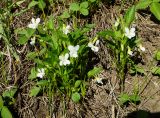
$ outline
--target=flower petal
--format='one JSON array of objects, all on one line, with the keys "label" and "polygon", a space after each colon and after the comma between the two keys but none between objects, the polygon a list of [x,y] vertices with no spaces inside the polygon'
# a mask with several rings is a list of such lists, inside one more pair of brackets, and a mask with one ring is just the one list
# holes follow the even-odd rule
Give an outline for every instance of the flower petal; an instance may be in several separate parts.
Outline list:
[{"label": "flower petal", "polygon": [[65,56],[66,61],[69,57],[69,54],[67,52],[65,55]]},{"label": "flower petal", "polygon": [[36,21],[33,17],[31,20],[32,24],[35,24]]},{"label": "flower petal", "polygon": [[88,47],[92,48],[94,46],[93,43],[89,42],[88,45]]},{"label": "flower petal", "polygon": [[40,22],[40,18],[37,18],[35,22],[37,23],[35,24],[39,24]]},{"label": "flower petal", "polygon": [[69,51],[71,51],[75,48],[71,45],[68,46]]},{"label": "flower petal", "polygon": [[99,44],[99,40],[97,40],[95,44],[96,45],[98,45]]},{"label": "flower petal", "polygon": [[75,48],[76,51],[80,50],[79,49],[79,45],[76,45]]}]

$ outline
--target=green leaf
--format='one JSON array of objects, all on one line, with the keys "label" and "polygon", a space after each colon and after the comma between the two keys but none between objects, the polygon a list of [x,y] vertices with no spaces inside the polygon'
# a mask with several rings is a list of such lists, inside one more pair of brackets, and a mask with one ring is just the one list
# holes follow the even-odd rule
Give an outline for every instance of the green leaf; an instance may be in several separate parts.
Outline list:
[{"label": "green leaf", "polygon": [[153,0],[153,2],[160,2],[160,0]]},{"label": "green leaf", "polygon": [[98,35],[103,37],[104,38],[108,37],[109,36],[110,36],[114,38],[115,37],[115,33],[111,30],[106,30],[99,32]]},{"label": "green leaf", "polygon": [[40,2],[34,1],[33,1],[29,3],[28,8],[29,9],[33,7],[39,3]]},{"label": "green leaf", "polygon": [[0,35],[4,35],[4,31],[3,26],[4,25],[0,24]]},{"label": "green leaf", "polygon": [[5,97],[13,98],[15,94],[17,91],[17,87],[14,86],[14,87],[9,90],[4,91],[2,95],[5,99]]},{"label": "green leaf", "polygon": [[30,52],[26,55],[27,59],[31,60],[35,58],[37,55],[37,53],[35,52]]},{"label": "green leaf", "polygon": [[141,2],[140,0],[136,6],[136,10],[145,9],[153,2],[150,0],[141,0]]},{"label": "green leaf", "polygon": [[136,66],[136,70],[138,73],[145,74],[145,72],[144,68],[140,67],[141,66]]},{"label": "green leaf", "polygon": [[5,106],[4,105],[1,111],[1,117],[4,118],[12,118],[12,115],[8,108]]},{"label": "green leaf", "polygon": [[22,45],[27,43],[28,42],[28,38],[26,36],[22,35],[23,36],[20,36],[18,40],[18,44]]},{"label": "green leaf", "polygon": [[62,15],[60,16],[62,19],[65,18],[69,18],[70,16],[69,12],[68,11],[64,11]]},{"label": "green leaf", "polygon": [[27,38],[29,38],[33,35],[36,30],[35,29],[27,28],[26,30],[26,34],[25,34]]},{"label": "green leaf", "polygon": [[26,29],[20,28],[18,28],[13,31],[17,34],[21,34],[25,35],[27,33]]},{"label": "green leaf", "polygon": [[33,68],[32,67],[31,72],[28,78],[29,79],[33,80],[33,79],[37,78],[37,72],[35,68]]},{"label": "green leaf", "polygon": [[64,18],[69,18],[70,16],[69,12],[67,11],[68,10],[64,11],[62,15],[59,17]]},{"label": "green leaf", "polygon": [[156,54],[156,60],[159,61],[160,61],[160,52],[159,50]]},{"label": "green leaf", "polygon": [[128,94],[126,94],[122,93],[119,97],[120,104],[122,104],[126,103],[130,100]]},{"label": "green leaf", "polygon": [[80,13],[81,13],[85,16],[87,16],[89,13],[88,9],[82,8],[81,10],[80,8]]},{"label": "green leaf", "polygon": [[75,103],[79,102],[80,98],[81,98],[79,93],[78,92],[74,92],[76,93],[73,93],[71,98]]},{"label": "green leaf", "polygon": [[43,86],[47,86],[48,84],[48,80],[41,80],[37,82],[36,85]]},{"label": "green leaf", "polygon": [[72,3],[71,2],[70,7],[69,9],[73,11],[79,11],[80,8],[78,3]]},{"label": "green leaf", "polygon": [[95,2],[97,0],[88,0],[91,2]]},{"label": "green leaf", "polygon": [[50,16],[48,22],[48,29],[54,29],[54,17],[52,16]]},{"label": "green leaf", "polygon": [[130,8],[129,8],[124,17],[125,19],[126,26],[129,27],[132,22],[134,21],[135,17],[135,5],[134,5]]},{"label": "green leaf", "polygon": [[140,97],[137,95],[132,95],[131,94],[130,99],[133,103],[138,102],[140,101]]},{"label": "green leaf", "polygon": [[44,47],[41,51],[40,49],[39,56],[43,56],[41,55],[46,54],[47,49],[45,48]]},{"label": "green leaf", "polygon": [[27,0],[22,0],[15,3],[17,4],[15,5],[19,6]]},{"label": "green leaf", "polygon": [[150,10],[159,21],[160,19],[160,3],[152,3],[150,6]]},{"label": "green leaf", "polygon": [[75,83],[74,87],[77,88],[81,85],[82,81],[81,80],[77,80]]},{"label": "green leaf", "polygon": [[96,75],[100,73],[103,69],[101,67],[97,68],[99,67],[94,67],[93,69],[88,72],[88,77],[91,77]]},{"label": "green leaf", "polygon": [[0,96],[0,112],[3,106],[4,102],[2,98],[2,96]]},{"label": "green leaf", "polygon": [[46,6],[46,2],[45,4],[44,0],[38,0],[39,3],[38,4],[39,8],[43,11]]},{"label": "green leaf", "polygon": [[151,71],[153,74],[158,75],[160,76],[160,67],[153,67],[153,69]]},{"label": "green leaf", "polygon": [[35,98],[37,96],[41,89],[41,87],[34,86],[30,91],[30,92],[29,96],[32,97],[34,96]]},{"label": "green leaf", "polygon": [[80,9],[83,8],[87,9],[88,7],[88,2],[86,0],[84,3],[83,1],[80,5]]}]

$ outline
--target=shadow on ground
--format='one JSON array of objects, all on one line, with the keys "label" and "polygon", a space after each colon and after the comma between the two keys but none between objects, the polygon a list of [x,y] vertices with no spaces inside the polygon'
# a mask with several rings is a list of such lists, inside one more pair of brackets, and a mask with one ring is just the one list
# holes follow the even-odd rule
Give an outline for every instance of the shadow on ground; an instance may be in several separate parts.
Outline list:
[{"label": "shadow on ground", "polygon": [[137,110],[139,111],[135,111],[128,114],[125,118],[160,118],[160,112],[158,112],[150,113],[149,111],[141,110]]}]

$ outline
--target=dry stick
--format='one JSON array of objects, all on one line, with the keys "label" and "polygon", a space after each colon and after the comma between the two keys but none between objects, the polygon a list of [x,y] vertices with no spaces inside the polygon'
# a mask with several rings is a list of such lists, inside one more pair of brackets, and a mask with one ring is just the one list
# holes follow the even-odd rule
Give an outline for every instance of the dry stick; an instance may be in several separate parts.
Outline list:
[{"label": "dry stick", "polygon": [[[119,104],[118,103],[117,99],[114,93],[114,91],[116,87],[117,83],[116,83],[114,87],[112,85],[110,81],[109,82],[109,86],[110,84],[111,91],[109,95],[111,95],[117,105],[119,109],[123,112],[123,111]],[[119,112],[118,110],[117,113],[116,118],[118,118]]]},{"label": "dry stick", "polygon": [[113,104],[111,109],[112,111],[112,118],[115,118],[115,108]]},{"label": "dry stick", "polygon": [[[144,87],[141,91],[141,93],[140,91],[138,95],[142,94],[149,84],[152,78],[152,76],[148,81]],[[145,77],[146,81],[145,79],[146,82],[148,78],[151,74],[151,73],[150,71],[147,76]],[[153,61],[151,61],[151,66],[150,64],[151,67],[148,68],[151,68],[152,66],[153,65]],[[149,49],[150,57],[152,54],[150,50]],[[142,84],[142,86],[143,86],[143,85]]]},{"label": "dry stick", "polygon": [[141,104],[138,108],[142,107],[147,101],[148,103],[148,100],[152,98],[156,93],[160,91],[160,89],[158,90],[154,93],[150,95],[151,96],[147,98],[146,101],[143,102],[143,104]]},{"label": "dry stick", "polygon": [[7,45],[8,56],[9,60],[9,70],[8,75],[10,75],[11,71],[12,61],[10,53],[9,46]]},{"label": "dry stick", "polygon": [[24,52],[26,47],[26,43],[22,48],[23,49],[19,50],[17,48],[17,52],[20,53],[20,54]]}]

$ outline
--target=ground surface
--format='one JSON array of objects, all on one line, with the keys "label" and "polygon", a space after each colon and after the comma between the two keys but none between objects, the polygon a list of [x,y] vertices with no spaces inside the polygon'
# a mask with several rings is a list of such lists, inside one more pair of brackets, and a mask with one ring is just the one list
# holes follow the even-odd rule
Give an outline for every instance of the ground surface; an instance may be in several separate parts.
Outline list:
[{"label": "ground surface", "polygon": [[[94,57],[98,59],[98,63],[93,66],[99,65],[103,66],[105,69],[99,76],[103,78],[103,85],[99,85],[94,82],[94,80],[90,80],[87,94],[80,104],[75,104],[71,102],[66,106],[66,116],[62,116],[63,112],[63,107],[58,97],[54,97],[54,102],[52,103],[53,109],[54,107],[52,116],[56,118],[68,117],[69,118],[119,118],[123,117],[132,118],[142,118],[141,113],[148,115],[148,118],[152,117],[156,118],[160,117],[160,78],[157,76],[153,76],[150,72],[150,65],[156,65],[156,63],[153,59],[156,50],[160,48],[160,22],[156,21],[150,13],[141,12],[137,14],[138,20],[136,21],[136,25],[138,36],[142,38],[143,44],[146,49],[145,53],[142,56],[143,63],[138,63],[143,66],[148,74],[145,76],[142,75],[132,76],[128,74],[125,82],[126,86],[125,91],[126,93],[130,94],[134,91],[134,87],[136,84],[139,88],[141,99],[141,103],[138,105],[131,104],[127,107],[121,107],[118,102],[118,94],[119,96],[118,84],[116,80],[116,73],[111,67],[112,60],[104,43],[101,39],[101,46],[100,53]],[[33,83],[27,80],[30,69],[34,64],[24,59],[28,48],[28,45],[18,47],[15,45],[16,50],[20,52],[21,58],[21,62],[19,65],[13,64],[12,67],[16,69],[10,72],[14,74],[11,84],[18,84],[20,89],[16,96],[16,103],[14,107],[16,117],[27,118],[49,118],[48,110],[47,102],[48,104],[48,99],[45,95],[34,98],[30,98],[27,93]],[[87,18],[82,18],[82,23],[88,21],[97,25],[91,33],[93,37],[95,33],[99,31],[110,27],[115,21],[116,17],[120,14],[119,9],[119,5],[109,6],[108,4],[102,3],[102,5],[93,13]],[[26,26],[30,20],[34,15],[33,9],[20,16],[16,17],[13,21],[13,28],[21,27]],[[57,8],[53,14],[54,15],[60,14],[61,10],[65,7],[60,4]],[[6,87],[2,82],[0,85],[0,91],[1,93]],[[2,45],[0,45],[0,49],[4,49]],[[6,58],[6,65],[8,65],[8,61]],[[25,7],[27,3],[21,6]]]}]

